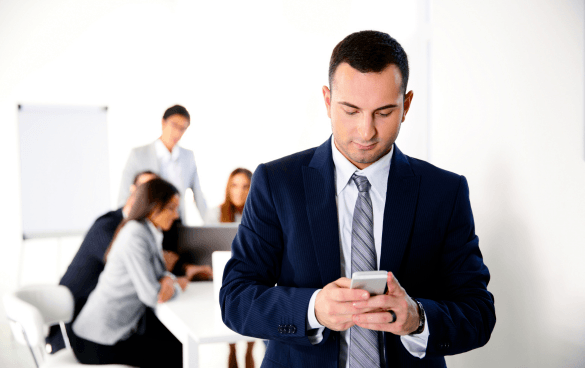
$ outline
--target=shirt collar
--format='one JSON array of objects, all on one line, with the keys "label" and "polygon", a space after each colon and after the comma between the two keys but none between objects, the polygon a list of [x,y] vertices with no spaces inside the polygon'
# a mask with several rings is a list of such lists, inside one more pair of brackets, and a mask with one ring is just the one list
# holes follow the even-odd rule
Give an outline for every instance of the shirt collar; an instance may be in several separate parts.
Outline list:
[{"label": "shirt collar", "polygon": [[149,228],[153,234],[158,248],[162,250],[163,232],[159,229],[148,219],[146,219],[146,222]]},{"label": "shirt collar", "polygon": [[359,169],[348,160],[336,147],[333,136],[332,135],[331,141],[332,151],[332,155],[335,167],[336,179],[336,190],[338,195],[343,191],[351,179],[351,177],[354,173],[367,177],[373,189],[377,191],[383,199],[385,198],[387,189],[388,177],[391,164],[391,160],[394,150],[394,145],[392,145],[391,151],[363,170]]},{"label": "shirt collar", "polygon": [[161,160],[171,161],[175,161],[178,159],[179,155],[179,149],[178,144],[174,146],[171,152],[167,149],[163,142],[162,142],[159,137],[155,142],[155,148],[157,157]]}]

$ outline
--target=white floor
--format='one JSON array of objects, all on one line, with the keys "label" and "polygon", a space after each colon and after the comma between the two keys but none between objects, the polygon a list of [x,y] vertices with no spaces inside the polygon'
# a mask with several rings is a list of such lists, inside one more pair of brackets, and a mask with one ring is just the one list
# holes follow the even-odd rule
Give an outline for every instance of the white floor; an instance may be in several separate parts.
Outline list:
[{"label": "white floor", "polygon": [[[0,322],[0,367],[5,368],[35,368],[35,364],[27,347],[18,344],[13,338],[8,324],[4,322]],[[201,346],[199,353],[200,355],[200,368],[226,368],[229,350],[228,344],[210,344]],[[254,346],[253,354],[256,368],[260,367],[265,351],[265,345],[261,342],[256,342]],[[247,342],[241,342],[236,345],[238,368],[245,368],[245,355],[247,347]]]}]

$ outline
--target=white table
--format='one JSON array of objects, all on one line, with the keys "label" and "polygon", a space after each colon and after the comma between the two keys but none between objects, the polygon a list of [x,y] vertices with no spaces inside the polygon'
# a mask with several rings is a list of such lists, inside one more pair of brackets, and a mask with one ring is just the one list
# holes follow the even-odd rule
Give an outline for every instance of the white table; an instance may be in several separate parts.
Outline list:
[{"label": "white table", "polygon": [[241,335],[229,329],[222,321],[219,304],[214,296],[213,282],[192,282],[179,298],[156,306],[156,316],[183,345],[183,367],[188,368],[194,368],[199,367],[199,359],[198,350],[200,344],[216,343],[220,342],[231,343],[244,340],[253,341],[258,339]]}]

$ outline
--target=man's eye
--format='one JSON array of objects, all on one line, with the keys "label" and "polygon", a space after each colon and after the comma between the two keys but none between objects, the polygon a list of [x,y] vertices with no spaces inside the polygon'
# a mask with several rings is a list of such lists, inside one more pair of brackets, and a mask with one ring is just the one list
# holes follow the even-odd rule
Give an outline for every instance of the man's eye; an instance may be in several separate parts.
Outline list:
[{"label": "man's eye", "polygon": [[388,117],[391,113],[391,111],[387,113],[378,112],[379,116],[384,117]]},{"label": "man's eye", "polygon": [[350,111],[344,110],[346,114],[352,116],[350,115],[354,115],[358,112],[356,111]]}]

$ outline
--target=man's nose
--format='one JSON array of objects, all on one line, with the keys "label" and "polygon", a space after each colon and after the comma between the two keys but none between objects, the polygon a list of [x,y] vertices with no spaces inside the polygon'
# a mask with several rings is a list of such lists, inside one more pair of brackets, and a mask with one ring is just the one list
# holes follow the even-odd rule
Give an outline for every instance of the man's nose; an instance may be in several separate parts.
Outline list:
[{"label": "man's nose", "polygon": [[364,143],[369,141],[376,135],[376,131],[373,117],[369,114],[363,114],[363,117],[360,122],[358,128],[358,132]]}]

